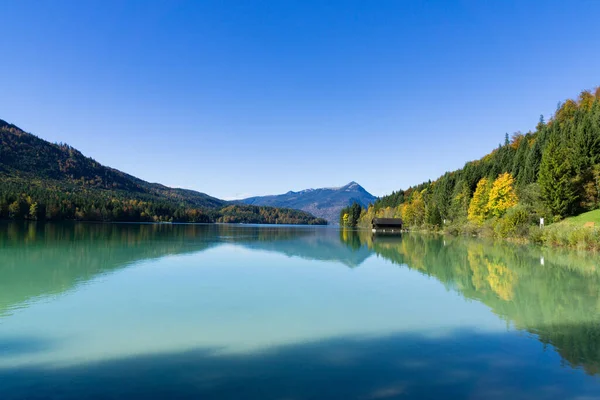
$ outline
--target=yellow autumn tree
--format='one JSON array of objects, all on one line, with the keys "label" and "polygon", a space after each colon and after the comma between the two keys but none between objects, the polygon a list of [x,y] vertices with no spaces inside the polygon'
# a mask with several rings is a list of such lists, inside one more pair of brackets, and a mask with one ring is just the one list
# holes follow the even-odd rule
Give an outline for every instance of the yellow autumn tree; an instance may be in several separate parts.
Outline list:
[{"label": "yellow autumn tree", "polygon": [[487,263],[488,275],[487,280],[491,288],[502,300],[509,301],[513,299],[514,295],[514,288],[517,282],[516,274],[510,270],[507,266],[497,263],[488,262]]},{"label": "yellow autumn tree", "polygon": [[404,222],[407,226],[411,226],[414,225],[415,217],[414,207],[413,206],[411,202],[407,203],[404,203],[402,211],[402,217],[404,221]]},{"label": "yellow autumn tree", "polygon": [[415,192],[409,202],[403,204],[401,211],[401,214],[405,224],[408,226],[413,227],[421,226],[424,222],[425,210],[425,205],[423,197],[423,192]]},{"label": "yellow autumn tree", "polygon": [[591,110],[595,97],[589,90],[586,90],[581,92],[579,97],[578,102],[579,107],[588,112]]},{"label": "yellow autumn tree", "polygon": [[490,191],[490,187],[489,182],[487,178],[482,178],[478,183],[475,191],[469,205],[467,218],[470,221],[478,223],[483,223],[487,216],[487,208],[489,197]]},{"label": "yellow autumn tree", "polygon": [[562,104],[560,108],[556,111],[555,115],[555,119],[560,122],[563,122],[567,120],[573,120],[578,107],[577,103],[573,100],[569,99]]},{"label": "yellow autumn tree", "polygon": [[389,206],[383,210],[383,218],[393,218],[395,212],[396,211]]},{"label": "yellow autumn tree", "polygon": [[486,271],[484,271],[485,267],[483,261],[483,246],[479,245],[477,246],[469,246],[467,253],[467,258],[469,267],[472,271],[471,280],[475,289],[479,292],[484,292],[487,286],[486,283]]},{"label": "yellow autumn tree", "polygon": [[419,226],[424,223],[425,213],[425,205],[423,197],[423,192],[417,192],[413,195],[412,204],[413,211],[414,215],[414,220],[413,225]]},{"label": "yellow autumn tree", "polygon": [[408,216],[409,213],[408,208],[409,210],[409,206],[407,203],[403,203],[397,208],[399,208],[400,218],[402,218],[403,219],[405,224],[409,224],[405,221],[408,221],[409,215]]},{"label": "yellow autumn tree", "polygon": [[489,196],[487,206],[487,212],[493,216],[500,217],[505,214],[506,211],[517,204],[518,200],[514,187],[514,177],[509,173],[503,173],[494,181],[489,193]]}]

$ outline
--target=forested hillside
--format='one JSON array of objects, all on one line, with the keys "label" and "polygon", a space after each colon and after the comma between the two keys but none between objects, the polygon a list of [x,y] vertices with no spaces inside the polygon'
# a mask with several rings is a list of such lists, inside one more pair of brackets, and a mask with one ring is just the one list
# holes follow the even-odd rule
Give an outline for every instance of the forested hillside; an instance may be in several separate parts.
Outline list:
[{"label": "forested hillside", "polygon": [[230,222],[263,223],[322,224],[326,222],[302,211],[266,207],[254,207],[231,205],[227,202],[196,191],[170,188],[159,184],[147,182],[117,170],[104,166],[67,145],[50,143],[0,119],[0,219],[61,220],[148,222]]},{"label": "forested hillside", "polygon": [[499,147],[479,160],[468,162],[462,169],[447,173],[437,179],[380,198],[357,218],[346,210],[347,218],[346,225],[368,225],[373,217],[401,217],[408,227],[444,228],[455,233],[468,232],[486,232],[500,237],[513,236],[524,236],[530,233],[530,227],[539,223],[539,217],[545,217],[547,222],[555,222],[572,215],[599,208],[600,204],[600,87],[594,91],[583,91],[576,100],[569,100],[559,104],[555,113],[547,122],[541,117],[534,132],[506,134],[504,141]]}]

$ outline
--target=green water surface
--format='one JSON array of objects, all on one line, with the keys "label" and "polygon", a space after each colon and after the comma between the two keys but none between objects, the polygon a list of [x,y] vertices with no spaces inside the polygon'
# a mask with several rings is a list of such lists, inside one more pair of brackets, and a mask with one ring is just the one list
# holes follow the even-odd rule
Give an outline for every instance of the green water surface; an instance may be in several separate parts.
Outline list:
[{"label": "green water surface", "polygon": [[327,227],[224,225],[119,224],[42,224],[0,223],[0,399],[161,398],[219,399],[530,399],[600,399],[600,272],[596,255],[425,235],[381,236]]}]

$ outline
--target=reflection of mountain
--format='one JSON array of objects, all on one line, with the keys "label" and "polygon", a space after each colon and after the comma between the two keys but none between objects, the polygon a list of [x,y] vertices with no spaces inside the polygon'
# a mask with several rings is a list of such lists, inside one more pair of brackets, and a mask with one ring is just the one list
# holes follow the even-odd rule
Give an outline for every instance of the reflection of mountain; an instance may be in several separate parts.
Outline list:
[{"label": "reflection of mountain", "polygon": [[[262,234],[263,240],[248,240],[248,238],[234,239],[234,241],[248,248],[282,253],[291,257],[299,257],[312,260],[331,261],[340,262],[351,268],[357,267],[365,261],[372,253],[368,248],[364,247],[352,248],[345,245],[339,238],[340,234],[337,230],[324,228],[302,228],[302,230],[295,228],[291,228],[287,231],[280,229],[274,233],[273,237],[268,240],[264,240],[264,233]],[[257,228],[257,234],[266,228]],[[286,233],[290,233],[287,237],[283,237]],[[297,234],[303,230],[303,234]]]},{"label": "reflection of mountain", "polygon": [[353,268],[363,262],[371,253],[367,248],[353,250],[340,241],[336,230],[310,227],[266,227],[231,225],[120,224],[35,224],[11,223],[1,225],[0,238],[0,316],[16,306],[37,297],[63,293],[96,276],[122,268],[142,260],[158,258],[169,255],[198,252],[223,243],[234,243],[253,249],[271,251],[313,260],[338,261]]},{"label": "reflection of mountain", "polygon": [[356,235],[347,242],[359,240],[364,247],[368,247],[386,259],[435,278],[451,289],[457,291],[467,298],[474,299],[487,305],[497,314],[516,327],[538,335],[540,341],[551,344],[572,366],[582,366],[589,373],[600,372],[600,273],[593,258],[575,253],[514,246],[493,245],[480,241],[409,235],[405,235],[401,238],[373,238],[369,235]]}]

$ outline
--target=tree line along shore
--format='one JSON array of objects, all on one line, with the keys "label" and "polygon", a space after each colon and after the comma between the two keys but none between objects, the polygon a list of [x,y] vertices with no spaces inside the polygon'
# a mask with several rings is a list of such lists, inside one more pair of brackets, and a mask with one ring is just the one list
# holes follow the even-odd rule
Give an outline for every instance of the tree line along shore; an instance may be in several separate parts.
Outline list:
[{"label": "tree line along shore", "polygon": [[370,227],[371,221],[375,217],[402,218],[407,229],[434,231],[458,235],[474,235],[590,250],[600,250],[600,106],[600,88],[593,90],[582,91],[578,97],[559,103],[555,113],[547,121],[541,116],[535,130],[525,133],[505,134],[504,142],[491,152],[478,160],[467,162],[463,168],[445,174],[434,181],[429,181],[382,197],[365,209],[353,204],[340,212],[340,225],[352,227]]}]

